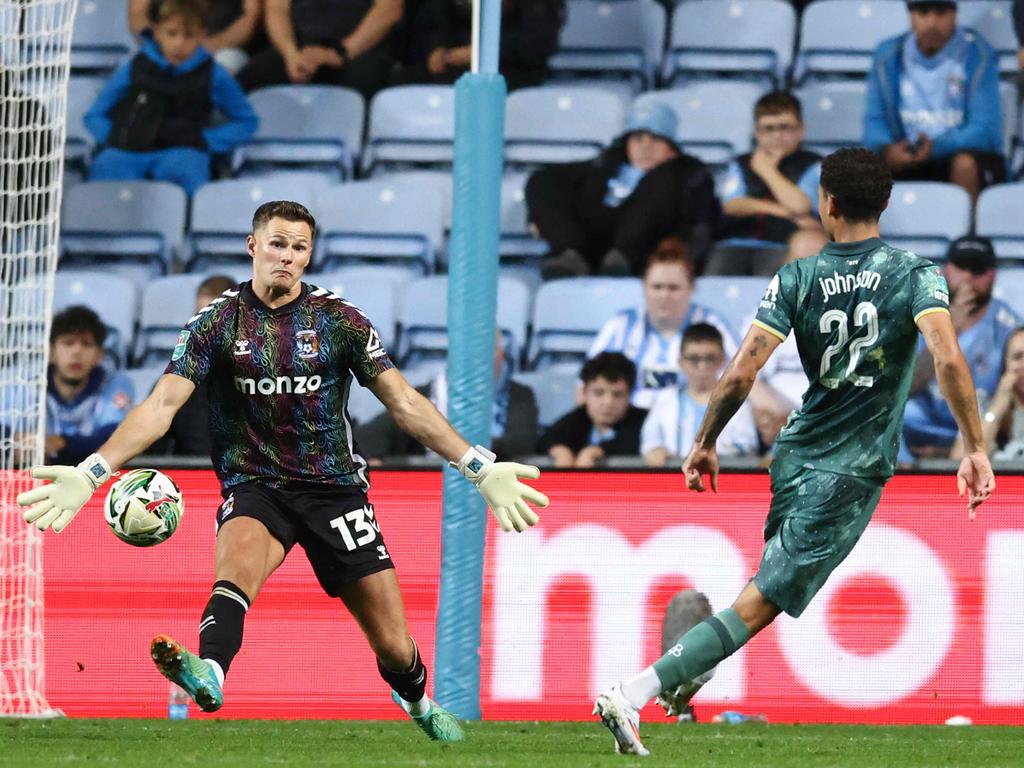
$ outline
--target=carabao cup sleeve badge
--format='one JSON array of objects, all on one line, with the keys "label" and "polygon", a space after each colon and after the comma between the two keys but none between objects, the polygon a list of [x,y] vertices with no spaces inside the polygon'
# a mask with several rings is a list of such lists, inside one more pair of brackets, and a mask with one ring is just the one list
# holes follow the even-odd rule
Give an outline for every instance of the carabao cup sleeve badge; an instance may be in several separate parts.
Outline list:
[{"label": "carabao cup sleeve badge", "polygon": [[171,360],[176,361],[184,355],[191,332],[186,330],[182,330],[179,335],[175,344]]}]

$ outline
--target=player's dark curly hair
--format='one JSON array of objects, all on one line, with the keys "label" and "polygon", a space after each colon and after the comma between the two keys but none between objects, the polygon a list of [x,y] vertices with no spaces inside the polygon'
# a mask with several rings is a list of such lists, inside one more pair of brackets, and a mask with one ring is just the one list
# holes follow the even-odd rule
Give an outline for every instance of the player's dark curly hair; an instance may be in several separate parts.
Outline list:
[{"label": "player's dark curly hair", "polygon": [[275,218],[279,218],[293,222],[305,222],[310,228],[312,236],[316,234],[316,223],[314,218],[307,208],[299,203],[291,201],[272,201],[260,205],[255,211],[252,224],[254,233],[257,228]]},{"label": "player's dark curly hair", "polygon": [[97,345],[102,347],[107,337],[107,328],[97,314],[91,309],[82,305],[75,305],[67,308],[54,316],[51,327],[50,342],[53,343],[61,336],[72,334],[87,333],[92,335]]},{"label": "player's dark curly hair", "polygon": [[636,379],[636,367],[632,361],[621,353],[613,352],[602,352],[585,362],[580,373],[580,378],[583,383],[587,384],[600,377],[612,383],[620,381],[625,381],[629,390],[633,389]]},{"label": "player's dark curly hair", "polygon": [[839,217],[852,222],[876,222],[887,205],[893,184],[892,174],[880,154],[864,148],[843,148],[829,155],[822,161],[820,183],[825,192],[834,198]]}]

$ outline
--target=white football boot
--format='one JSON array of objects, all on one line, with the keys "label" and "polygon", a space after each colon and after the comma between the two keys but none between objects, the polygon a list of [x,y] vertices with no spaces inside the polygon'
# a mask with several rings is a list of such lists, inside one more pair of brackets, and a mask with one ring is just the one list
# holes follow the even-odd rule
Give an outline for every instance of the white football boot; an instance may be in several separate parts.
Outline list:
[{"label": "white football boot", "polygon": [[611,732],[615,740],[617,753],[649,756],[650,752],[644,746],[640,739],[639,727],[640,723],[639,711],[621,694],[621,682],[598,696],[595,702],[593,713],[600,716],[602,722]]}]

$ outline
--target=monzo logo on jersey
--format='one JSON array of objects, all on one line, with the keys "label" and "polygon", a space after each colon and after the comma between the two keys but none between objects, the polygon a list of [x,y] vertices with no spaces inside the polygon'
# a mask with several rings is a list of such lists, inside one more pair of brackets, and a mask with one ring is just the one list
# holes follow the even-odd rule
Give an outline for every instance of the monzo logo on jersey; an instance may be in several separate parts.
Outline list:
[{"label": "monzo logo on jersey", "polygon": [[235,388],[242,393],[250,395],[261,394],[265,395],[278,394],[306,394],[316,392],[320,388],[322,381],[320,375],[307,376],[297,376],[293,377],[281,376],[274,378],[266,377],[258,379],[239,377],[234,378]]}]

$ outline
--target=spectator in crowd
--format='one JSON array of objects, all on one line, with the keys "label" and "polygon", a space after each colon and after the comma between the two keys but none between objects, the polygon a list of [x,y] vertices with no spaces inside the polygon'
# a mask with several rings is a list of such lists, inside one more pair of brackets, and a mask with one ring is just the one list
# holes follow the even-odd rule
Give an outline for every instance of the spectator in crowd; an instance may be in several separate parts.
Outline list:
[{"label": "spectator in crowd", "polygon": [[[991,242],[987,237],[965,236],[953,242],[948,252],[944,270],[950,292],[949,305],[953,325],[957,331],[959,344],[969,365],[980,402],[984,403],[996,393],[1001,376],[1003,351],[1011,333],[1022,324],[1022,319],[1009,305],[991,295],[996,274],[996,259]],[[942,398],[936,380],[932,358],[922,344],[919,355],[904,416],[904,437],[911,452],[918,457],[948,456],[957,434],[957,428],[949,407]]]},{"label": "spectator in crowd", "polygon": [[[169,453],[180,456],[211,456],[211,431],[209,423],[207,385],[204,379],[195,389],[187,401],[175,414],[168,432],[150,448],[149,453]],[[194,313],[197,313],[226,291],[236,287],[237,281],[230,277],[219,275],[214,275],[204,280],[198,287],[195,299]]]},{"label": "spectator in crowd", "polygon": [[583,404],[563,416],[550,427],[541,438],[539,449],[551,457],[556,467],[567,468],[588,468],[596,466],[609,456],[637,456],[640,448],[640,433],[647,411],[630,404],[630,395],[635,383],[636,369],[633,363],[621,353],[603,352],[588,360],[583,366],[580,375],[583,385],[582,394]]},{"label": "spectator in crowd", "polygon": [[[204,48],[213,55],[215,60],[231,74],[235,74],[245,65],[259,40],[262,17],[262,0],[208,0],[205,16],[205,35],[201,41]],[[128,7],[129,27],[133,35],[141,35],[143,31],[149,28],[157,14],[161,0],[129,0]]]},{"label": "spectator in crowd", "polygon": [[614,275],[643,274],[646,257],[664,237],[674,235],[686,241],[694,258],[703,258],[718,220],[719,208],[710,171],[701,161],[681,152],[675,142],[678,121],[672,109],[661,103],[633,107],[624,134],[594,160],[554,165],[535,172],[528,180],[525,191],[530,221],[538,236],[547,241],[551,249],[542,266],[545,279],[591,274]]},{"label": "spectator in crowd", "polygon": [[[792,411],[799,407],[808,385],[808,379],[801,362],[794,334],[790,334],[784,342],[779,346],[759,373],[756,384],[749,399],[757,424],[760,437],[763,445],[770,446]],[[818,254],[828,242],[823,227],[798,229],[790,236],[784,264]],[[755,313],[750,316],[747,328],[753,323]]]},{"label": "spectator in crowd", "polygon": [[949,181],[964,187],[975,201],[982,187],[1005,180],[1006,170],[1002,150],[1002,126],[997,55],[978,34],[957,26],[957,3],[949,0],[908,1],[911,31],[882,42],[875,52],[869,76],[869,87],[865,114],[864,143],[867,147],[882,152],[896,180],[924,180]]},{"label": "spectator in crowd", "polygon": [[[653,467],[664,467],[671,460],[678,460],[687,455],[692,447],[712,393],[728,359],[725,352],[722,335],[718,329],[708,323],[695,323],[683,332],[680,359],[680,366],[685,376],[685,385],[675,389],[663,389],[657,395],[643,425],[641,436],[641,451],[645,465]],[[744,402],[718,438],[717,449],[720,456],[755,455],[760,450],[755,420],[749,403]]]},{"label": "spectator in crowd", "polygon": [[[258,127],[258,118],[237,83],[223,67],[213,61],[202,44],[204,13],[202,0],[164,0],[156,6],[151,30],[144,31],[141,51],[115,72],[87,113],[83,122],[103,148],[93,161],[89,177],[94,180],[154,179],[168,181],[183,186],[190,195],[210,178],[211,155],[227,153],[252,136]],[[214,110],[225,116],[225,122],[213,123]]]},{"label": "spectator in crowd", "polygon": [[[132,406],[135,394],[131,380],[122,373],[109,371],[101,365],[107,329],[95,312],[85,306],[72,306],[57,314],[53,319],[50,336],[50,364],[47,375],[45,456],[48,464],[77,464],[94,452],[108,439]],[[15,443],[23,446],[30,438],[26,434],[15,437]]]},{"label": "spectator in crowd", "polygon": [[239,81],[246,92],[269,85],[314,83],[345,86],[356,89],[368,100],[388,82],[394,60],[387,40],[393,28],[403,17],[403,0],[337,0],[331,3],[320,0],[266,0],[265,27],[271,46],[254,56],[238,75]]},{"label": "spectator in crowd", "polygon": [[[1024,457],[1024,326],[1015,328],[1007,339],[1003,354],[999,382],[994,395],[980,403],[982,415],[982,431],[988,453],[996,459],[1021,461]],[[951,458],[960,459],[964,456],[962,436],[958,435]]]},{"label": "spectator in crowd", "polygon": [[[491,433],[493,451],[505,457],[520,457],[532,454],[538,438],[538,408],[534,394],[530,388],[511,379],[511,366],[506,356],[502,332],[496,333],[494,364],[494,397]],[[427,450],[414,439],[403,432],[388,412],[384,412],[362,427],[357,429],[358,450],[374,464],[379,464],[382,458],[421,455]],[[448,387],[446,372],[442,371],[428,384],[416,389],[430,400],[443,415],[447,415]]]},{"label": "spectator in crowd", "polygon": [[[560,32],[565,16],[565,0],[503,0],[502,5],[500,56],[499,69],[506,81],[509,90],[542,85],[549,73],[547,61],[558,49]],[[472,3],[467,0],[430,0],[426,12],[425,44],[419,54],[423,58],[399,79],[405,82],[452,83],[469,69],[471,56],[471,27]]]},{"label": "spectator in crowd", "polygon": [[822,229],[816,213],[821,157],[801,147],[804,134],[801,102],[787,91],[774,91],[760,98],[754,108],[755,151],[738,156],[730,165],[721,186],[721,196],[724,218],[718,236],[724,241],[714,248],[702,273],[708,275],[772,275],[779,266],[780,250],[794,232],[802,228]]},{"label": "spectator in crowd", "polygon": [[694,265],[686,244],[673,236],[662,241],[651,255],[643,273],[644,307],[622,311],[610,318],[599,332],[588,353],[588,358],[607,351],[621,352],[637,366],[636,382],[632,395],[632,403],[641,408],[650,408],[658,391],[664,388],[676,388],[684,377],[679,365],[682,334],[691,324],[703,322],[713,324],[723,335],[726,351],[730,356],[735,352],[736,344],[726,322],[713,311],[692,302]]}]

